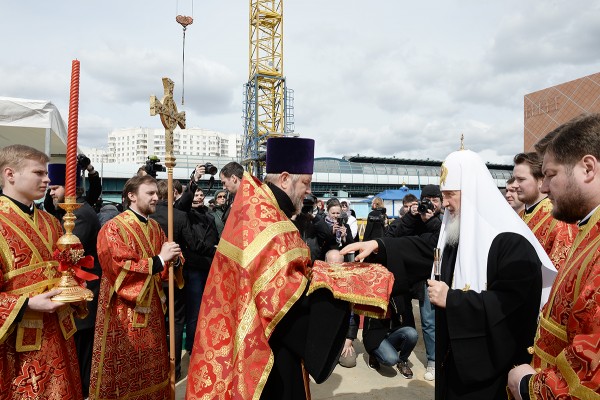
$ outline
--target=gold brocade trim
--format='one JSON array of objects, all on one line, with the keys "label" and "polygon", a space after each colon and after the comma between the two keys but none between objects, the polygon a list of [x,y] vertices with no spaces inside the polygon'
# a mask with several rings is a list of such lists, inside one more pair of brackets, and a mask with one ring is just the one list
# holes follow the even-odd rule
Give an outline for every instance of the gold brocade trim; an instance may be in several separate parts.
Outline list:
[{"label": "gold brocade trim", "polygon": [[[16,352],[36,351],[41,349],[41,343],[43,323],[43,316],[41,312],[26,310],[22,319],[17,325],[16,346]],[[36,334],[35,343],[27,345],[23,344],[25,329],[34,329]]]},{"label": "gold brocade trim", "polygon": [[267,381],[268,377],[269,376],[274,364],[274,355],[272,350],[269,355],[269,359],[267,363],[257,384],[255,392],[252,398],[254,400],[259,400],[261,396]]},{"label": "gold brocade trim", "polygon": [[[531,229],[534,234],[535,234],[539,228],[545,224],[547,220],[551,217],[551,213],[548,213]],[[554,222],[554,225],[556,225],[556,219]],[[550,227],[550,232],[552,229],[552,227]]]},{"label": "gold brocade trim", "polygon": [[111,307],[111,303],[115,290],[113,286],[109,290],[107,301],[107,305],[105,309],[103,330],[101,339],[100,350],[100,360],[98,364],[97,373],[97,381],[95,394],[94,398],[99,399],[99,392],[102,385],[102,374],[104,362],[105,357],[107,332],[110,325]]},{"label": "gold brocade trim", "polygon": [[557,363],[556,364],[561,373],[564,377],[568,385],[569,390],[569,394],[578,399],[587,400],[598,399],[598,394],[594,391],[586,386],[582,385],[578,375],[572,368],[565,356],[565,351],[563,350],[556,358]]},{"label": "gold brocade trim", "polygon": [[307,296],[315,291],[322,288],[329,290],[333,294],[334,298],[355,304],[372,306],[380,308],[381,312],[370,311],[355,309],[356,313],[370,317],[377,318],[382,318],[385,316],[389,302],[384,301],[383,299],[365,296],[354,294],[337,292],[325,282],[320,282],[316,283],[311,283],[307,292]]},{"label": "gold brocade trim", "polygon": [[[575,282],[573,301],[580,296],[580,291],[581,281],[585,271],[586,273],[592,259],[592,258],[596,256],[596,252],[591,251],[593,252],[589,252],[585,259],[583,261],[581,265],[587,266],[579,269]],[[594,240],[589,246],[595,246],[600,240],[600,236],[598,236],[595,241]]]},{"label": "gold brocade trim", "polygon": [[[42,262],[43,259],[37,248],[31,241],[29,237],[18,227],[11,221],[3,215],[0,214],[0,220],[2,224],[7,226],[19,237],[22,242],[26,244],[27,248],[32,251],[31,260],[35,262]],[[16,208],[25,222],[32,228],[36,231],[40,238],[44,238],[36,225],[34,225],[32,219],[26,218],[24,213],[20,209]],[[48,249],[51,254],[52,252],[50,246]],[[8,264],[9,268],[13,266],[13,264]]]},{"label": "gold brocade trim", "polygon": [[0,344],[2,344],[12,332],[15,329],[13,324],[16,318],[24,304],[27,299],[27,296],[20,296],[17,300],[13,308],[4,322],[0,327]]},{"label": "gold brocade trim", "polygon": [[[272,279],[279,274],[281,270],[288,265],[291,261],[303,256],[307,257],[308,249],[300,248],[295,248],[279,256],[275,263],[268,268],[255,282],[252,288],[252,299],[255,300],[257,296]],[[235,364],[237,357],[240,345],[248,333],[257,314],[257,309],[254,305],[253,307],[247,307],[241,319],[234,336],[233,360]],[[265,329],[265,336],[269,337],[275,326],[299,297],[306,286],[307,282],[305,278],[301,285],[302,292],[299,290],[291,297]],[[254,300],[251,304],[257,304]]]},{"label": "gold brocade trim", "polygon": [[549,366],[555,366],[556,364],[556,358],[544,351],[536,344],[534,344],[534,352],[542,361],[542,365],[540,366],[543,370]]},{"label": "gold brocade trim", "polygon": [[31,294],[39,294],[49,289],[54,287],[60,281],[60,277],[56,278],[42,281],[32,285],[30,285],[20,288],[7,291],[5,293],[16,295]]},{"label": "gold brocade trim", "polygon": [[[149,394],[158,391],[162,390],[169,385],[170,381],[168,377],[165,381],[159,383],[140,390],[134,392],[130,392],[125,395],[118,395],[118,400],[126,400],[135,398]],[[95,399],[100,400],[117,400],[114,398],[103,398],[96,396]]]},{"label": "gold brocade trim", "polygon": [[5,238],[2,236],[0,236],[0,263],[3,265],[10,266],[14,265],[14,257]]},{"label": "gold brocade trim", "polygon": [[[523,213],[522,218],[525,223],[528,224],[533,217],[540,211],[544,208],[544,211],[548,211],[546,206],[547,206],[548,201],[549,203],[551,201],[547,197],[538,203],[538,204],[531,213]],[[550,215],[551,214],[547,214],[544,220]],[[529,228],[533,231],[535,229],[531,228]],[[536,224],[536,228],[538,227]]]},{"label": "gold brocade trim", "polygon": [[535,395],[537,394],[535,390],[535,375],[534,375],[529,379],[528,386],[529,397],[530,399],[534,399],[538,396]]},{"label": "gold brocade trim", "polygon": [[[151,303],[152,297],[154,293],[155,285],[151,285],[145,286],[144,291],[140,292],[139,300],[136,302],[136,306],[133,311],[132,322],[132,327],[137,328],[143,328],[147,327],[149,320],[149,315],[151,308]],[[137,322],[140,315],[142,316],[143,320],[141,323]]]},{"label": "gold brocade trim", "polygon": [[566,327],[565,327],[550,319],[545,317],[542,314],[539,321],[540,326],[546,330],[554,336],[559,339],[566,344],[568,340],[566,331]]},{"label": "gold brocade trim", "polygon": [[265,247],[269,245],[274,238],[282,234],[292,232],[297,230],[294,224],[289,221],[280,221],[273,224],[269,225],[261,232],[257,236],[245,249],[242,249],[221,238],[218,251],[228,258],[239,264],[242,268],[247,269],[248,265],[258,257]]},{"label": "gold brocade trim", "polygon": [[[580,243],[587,235],[592,228],[587,226],[592,223],[591,219],[600,219],[600,213],[597,211],[591,218],[589,222],[580,231],[576,237],[575,241],[572,245],[568,256],[564,264],[563,268],[560,269],[553,285],[553,288],[557,288],[561,286],[563,281],[570,273],[573,268],[578,267],[583,264],[579,262],[581,257],[585,254],[587,249],[597,246],[600,241],[600,236],[598,236],[593,240],[582,250],[577,252],[577,255],[571,260]],[[558,292],[557,290],[553,290],[545,308],[546,312],[546,318],[549,318],[550,313],[553,308],[554,300]],[[588,254],[588,257],[592,255],[592,253]],[[584,270],[587,268],[579,268]]]},{"label": "gold brocade trim", "polygon": [[29,266],[17,269],[11,270],[4,274],[4,280],[9,280],[20,275],[29,273],[39,268],[44,268],[48,269],[53,268],[57,275],[59,275],[58,271],[58,267],[59,263],[53,260],[51,261],[44,261],[29,265]]},{"label": "gold brocade trim", "polygon": [[[59,322],[59,325],[65,339],[67,340],[77,332],[77,327],[76,329],[75,321],[73,315],[74,311],[71,307],[67,306],[66,307],[62,307],[58,310],[57,314]],[[67,327],[70,326],[70,328]]]}]

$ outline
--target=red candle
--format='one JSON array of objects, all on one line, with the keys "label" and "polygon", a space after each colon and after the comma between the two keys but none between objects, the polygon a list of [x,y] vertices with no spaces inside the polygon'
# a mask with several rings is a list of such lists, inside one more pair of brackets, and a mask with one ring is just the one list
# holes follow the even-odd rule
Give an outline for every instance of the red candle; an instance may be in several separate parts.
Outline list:
[{"label": "red candle", "polygon": [[77,145],[78,123],[79,82],[80,64],[78,60],[72,60],[72,70],[70,92],[67,145],[65,189],[65,197],[76,197],[76,191],[77,159]]}]

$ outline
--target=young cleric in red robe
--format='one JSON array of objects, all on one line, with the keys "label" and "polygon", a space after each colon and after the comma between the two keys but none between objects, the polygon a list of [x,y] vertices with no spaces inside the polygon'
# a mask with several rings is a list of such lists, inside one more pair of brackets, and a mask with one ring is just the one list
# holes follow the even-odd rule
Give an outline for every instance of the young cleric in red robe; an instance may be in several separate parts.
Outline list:
[{"label": "young cleric in red robe", "polygon": [[563,265],[559,270],[551,290],[549,299],[541,313],[534,344],[530,350],[533,354],[531,365],[523,364],[511,370],[508,377],[510,390],[517,399],[600,399],[600,161],[600,114],[580,116],[551,132],[536,145],[536,149],[543,157],[544,182],[541,189],[553,203],[553,218],[570,223],[578,222],[578,233]]},{"label": "young cleric in red robe", "polygon": [[76,331],[74,316],[83,316],[74,306],[52,301],[51,297],[59,294],[60,290],[51,290],[60,279],[61,273],[57,270],[58,262],[53,259],[53,253],[56,249],[56,242],[63,232],[59,221],[47,213],[36,208],[33,201],[44,197],[49,181],[47,167],[49,159],[45,154],[28,146],[12,145],[0,149],[0,184],[4,192],[0,197],[0,394],[3,399],[46,399],[50,398],[83,399],[76,350],[72,336]]},{"label": "young cleric in red robe", "polygon": [[103,226],[98,236],[98,255],[102,270],[92,365],[90,399],[119,399],[126,398],[162,400],[168,398],[170,392],[169,381],[169,361],[165,325],[166,297],[162,287],[162,281],[168,278],[168,262],[176,262],[176,275],[182,283],[179,257],[181,253],[179,246],[173,242],[168,242],[158,222],[147,217],[155,211],[158,199],[156,181],[152,176],[134,176],[125,183],[124,193],[129,209],[115,217]]}]

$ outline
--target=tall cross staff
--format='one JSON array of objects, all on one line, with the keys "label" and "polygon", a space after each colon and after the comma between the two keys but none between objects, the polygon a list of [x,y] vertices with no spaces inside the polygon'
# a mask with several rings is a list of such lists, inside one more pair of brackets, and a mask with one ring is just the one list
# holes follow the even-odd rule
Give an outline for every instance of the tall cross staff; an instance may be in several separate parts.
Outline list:
[{"label": "tall cross staff", "polygon": [[[159,113],[163,125],[165,129],[165,148],[166,152],[165,165],[167,167],[168,185],[168,230],[167,234],[169,243],[173,241],[173,205],[174,201],[173,180],[173,168],[175,165],[175,158],[173,154],[173,130],[179,125],[180,129],[185,129],[185,112],[178,112],[176,104],[173,99],[174,82],[170,78],[163,77],[164,96],[161,103],[153,94],[150,98],[150,115],[154,116]],[[173,264],[171,263],[169,269],[169,318],[170,356],[170,375],[171,399],[175,400],[175,347],[174,306],[174,277]]]}]

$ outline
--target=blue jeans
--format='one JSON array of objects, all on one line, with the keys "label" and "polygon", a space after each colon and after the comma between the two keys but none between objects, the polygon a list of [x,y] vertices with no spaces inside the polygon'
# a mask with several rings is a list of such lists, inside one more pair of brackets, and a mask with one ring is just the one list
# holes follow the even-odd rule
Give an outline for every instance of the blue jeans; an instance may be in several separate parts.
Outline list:
[{"label": "blue jeans", "polygon": [[189,268],[184,268],[185,287],[184,285],[186,304],[186,350],[190,353],[192,352],[201,302],[208,275],[208,271],[195,269],[193,267]]},{"label": "blue jeans", "polygon": [[415,347],[418,339],[418,334],[415,328],[408,326],[404,326],[392,332],[383,340],[379,346],[373,353],[381,364],[392,366],[397,364],[400,360],[407,361],[409,356]]},{"label": "blue jeans", "polygon": [[431,305],[427,291],[427,285],[425,282],[424,289],[424,301],[418,303],[420,311],[422,332],[426,350],[426,354],[428,362],[435,363],[435,308]]}]

